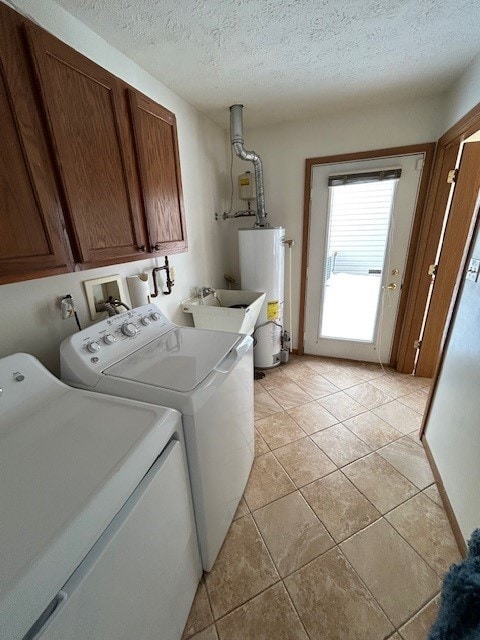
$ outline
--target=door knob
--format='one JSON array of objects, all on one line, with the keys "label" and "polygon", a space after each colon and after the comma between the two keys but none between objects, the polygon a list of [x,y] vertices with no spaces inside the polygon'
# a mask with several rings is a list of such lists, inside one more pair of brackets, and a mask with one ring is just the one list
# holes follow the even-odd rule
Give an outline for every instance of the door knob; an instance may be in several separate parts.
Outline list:
[{"label": "door knob", "polygon": [[397,284],[395,283],[390,283],[387,285],[385,285],[381,288],[388,290],[396,290],[397,288]]}]

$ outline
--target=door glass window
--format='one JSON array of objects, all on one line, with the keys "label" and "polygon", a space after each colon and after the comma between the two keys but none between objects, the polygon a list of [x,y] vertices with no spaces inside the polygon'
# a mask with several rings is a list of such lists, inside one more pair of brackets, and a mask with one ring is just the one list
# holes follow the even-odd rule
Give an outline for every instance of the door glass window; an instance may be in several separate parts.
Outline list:
[{"label": "door glass window", "polygon": [[400,169],[329,177],[329,193],[327,247],[325,255],[322,309],[320,315],[319,337],[368,342],[373,342],[375,337],[383,273],[396,188],[400,174]]}]

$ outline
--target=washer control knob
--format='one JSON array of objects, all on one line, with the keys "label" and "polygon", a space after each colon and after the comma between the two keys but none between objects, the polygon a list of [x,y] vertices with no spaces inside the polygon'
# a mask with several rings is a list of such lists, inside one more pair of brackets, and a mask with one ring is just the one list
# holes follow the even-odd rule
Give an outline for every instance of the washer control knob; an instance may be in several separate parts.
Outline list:
[{"label": "washer control knob", "polygon": [[141,324],[145,326],[147,326],[151,323],[151,319],[147,316],[141,318]]},{"label": "washer control knob", "polygon": [[122,325],[121,329],[122,333],[126,336],[131,337],[135,336],[138,332],[138,330],[134,323],[126,323]]},{"label": "washer control knob", "polygon": [[113,344],[116,340],[116,338],[111,334],[106,334],[103,338],[103,342],[108,345],[109,345]]},{"label": "washer control knob", "polygon": [[95,353],[99,351],[100,350],[100,346],[97,341],[93,341],[87,344],[87,350],[92,353]]},{"label": "washer control knob", "polygon": [[161,314],[157,312],[153,312],[150,314],[150,318],[155,321],[157,321],[161,319]]}]

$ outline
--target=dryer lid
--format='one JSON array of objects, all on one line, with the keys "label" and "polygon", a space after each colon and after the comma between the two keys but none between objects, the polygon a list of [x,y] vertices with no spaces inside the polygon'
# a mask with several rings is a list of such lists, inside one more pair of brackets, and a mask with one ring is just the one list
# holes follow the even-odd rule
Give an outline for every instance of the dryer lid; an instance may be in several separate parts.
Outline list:
[{"label": "dryer lid", "polygon": [[105,369],[104,373],[107,375],[138,382],[148,385],[180,392],[189,392],[195,389],[214,369],[242,337],[238,334],[182,327],[177,327],[142,347],[119,362]]}]

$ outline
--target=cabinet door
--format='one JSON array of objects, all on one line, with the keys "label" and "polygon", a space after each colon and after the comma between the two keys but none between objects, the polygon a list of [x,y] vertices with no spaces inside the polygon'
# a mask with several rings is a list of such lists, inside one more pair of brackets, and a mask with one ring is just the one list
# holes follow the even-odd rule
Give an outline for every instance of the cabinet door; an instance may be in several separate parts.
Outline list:
[{"label": "cabinet door", "polygon": [[128,105],[121,81],[97,65],[41,29],[29,25],[28,36],[47,119],[50,128],[59,173],[66,199],[71,227],[79,260],[85,267],[140,258],[146,250],[145,230],[128,121]]},{"label": "cabinet door", "polygon": [[144,208],[146,213],[151,250],[167,254],[187,251],[187,242],[182,189],[175,115],[134,89],[129,89],[130,104],[136,150]]},{"label": "cabinet door", "polygon": [[0,138],[1,142],[0,163],[0,283],[10,282],[66,272],[73,268],[63,225],[62,208],[54,177],[54,172],[44,134],[41,117],[35,101],[26,52],[22,45],[22,17],[0,3]]}]

